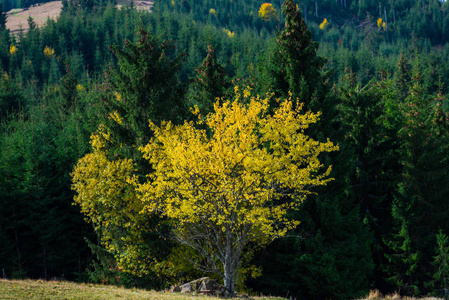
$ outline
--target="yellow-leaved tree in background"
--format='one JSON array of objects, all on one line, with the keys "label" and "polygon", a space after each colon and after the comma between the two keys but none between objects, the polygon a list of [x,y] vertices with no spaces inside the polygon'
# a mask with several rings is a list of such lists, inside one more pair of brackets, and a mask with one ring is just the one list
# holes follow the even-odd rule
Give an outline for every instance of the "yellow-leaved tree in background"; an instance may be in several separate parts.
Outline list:
[{"label": "yellow-leaved tree in background", "polygon": [[329,25],[329,23],[327,19],[328,18],[324,18],[323,22],[319,25],[319,27],[321,30],[325,30]]},{"label": "yellow-leaved tree in background", "polygon": [[222,105],[215,103],[214,112],[204,117],[195,109],[198,120],[178,125],[166,122],[159,126],[149,123],[155,136],[147,145],[141,148],[144,156],[152,165],[154,172],[148,175],[148,181],[140,184],[134,180],[144,207],[141,213],[148,214],[159,213],[173,219],[175,238],[181,243],[194,249],[201,258],[203,270],[215,272],[223,278],[225,288],[233,295],[243,253],[248,244],[264,244],[284,235],[300,223],[287,218],[286,213],[297,208],[313,186],[324,185],[329,181],[330,167],[321,172],[323,166],[318,159],[319,153],[334,151],[339,148],[329,141],[323,143],[312,139],[306,135],[307,127],[318,120],[319,114],[309,112],[301,113],[302,106],[290,99],[283,101],[273,113],[269,113],[269,96],[262,99],[258,96],[252,96],[249,89],[245,90],[242,96],[236,87],[234,101],[223,101]]},{"label": "yellow-leaved tree in background", "polygon": [[258,14],[260,18],[266,21],[270,21],[272,19],[276,19],[277,17],[277,12],[273,5],[269,3],[263,3],[260,8]]},{"label": "yellow-leaved tree in background", "polygon": [[385,30],[386,28],[386,22],[384,22],[382,18],[379,18],[377,22],[378,29],[379,28],[381,28]]}]

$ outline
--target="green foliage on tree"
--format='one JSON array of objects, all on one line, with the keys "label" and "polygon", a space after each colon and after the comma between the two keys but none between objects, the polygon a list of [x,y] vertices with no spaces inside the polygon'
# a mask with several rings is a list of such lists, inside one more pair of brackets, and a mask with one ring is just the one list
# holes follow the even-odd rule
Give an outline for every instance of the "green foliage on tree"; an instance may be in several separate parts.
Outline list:
[{"label": "green foliage on tree", "polygon": [[433,276],[434,282],[432,282],[432,286],[442,289],[436,294],[447,296],[448,287],[449,281],[449,240],[447,236],[440,230],[436,237],[437,246],[436,249],[436,256],[434,256],[434,260],[433,264],[436,270]]},{"label": "green foliage on tree", "polygon": [[7,73],[0,76],[0,120],[4,120],[8,115],[12,115],[18,112],[24,103],[23,97],[21,92],[17,85],[10,79]]},{"label": "green foliage on tree", "polygon": [[4,7],[3,3],[0,3],[0,31],[5,30],[6,28],[7,14],[5,10],[4,11]]},{"label": "green foliage on tree", "polygon": [[[448,168],[448,133],[444,128],[440,128],[441,120],[441,110],[432,104],[433,99],[426,94],[423,86],[418,64],[416,64],[412,74],[412,82],[408,96],[401,106],[403,120],[402,127],[398,133],[401,144],[400,152],[400,162],[404,165],[392,208],[394,223],[392,238],[388,240],[388,244],[394,252],[388,256],[390,280],[406,294],[418,295],[428,292],[425,283],[431,280],[433,272],[432,261],[434,238],[440,230],[447,230],[446,218],[449,207],[446,200],[448,196],[448,180],[446,175]],[[446,117],[442,124],[448,123]]]},{"label": "green foliage on tree", "polygon": [[[111,139],[117,146],[121,144],[134,148],[141,145],[153,135],[148,125],[150,119],[157,123],[163,120],[181,120],[184,113],[182,99],[185,89],[178,79],[178,74],[181,70],[185,54],[173,55],[173,46],[171,42],[161,41],[151,33],[141,30],[139,33],[138,42],[134,43],[126,41],[123,49],[117,46],[110,47],[118,60],[118,67],[111,67],[107,73],[107,88],[113,91],[112,95],[102,99],[102,109],[101,122],[111,135]],[[126,126],[122,126],[115,118],[111,117],[115,112]],[[129,155],[119,153],[125,157],[133,157]]]},{"label": "green foliage on tree", "polygon": [[273,80],[273,90],[279,95],[286,97],[290,91],[293,98],[298,99],[305,104],[306,108],[314,110],[322,110],[322,102],[329,92],[330,88],[327,82],[330,72],[323,73],[322,70],[327,60],[317,55],[318,47],[318,43],[313,41],[311,32],[308,28],[296,3],[292,0],[285,0],[282,6],[282,11],[285,16],[285,27],[276,38],[276,46],[273,53],[272,63],[273,67],[271,71]]},{"label": "green foliage on tree", "polygon": [[395,85],[396,89],[398,92],[399,100],[400,100],[404,101],[406,98],[408,94],[409,86],[411,78],[411,68],[403,54],[401,52],[397,66],[397,70],[395,73]]},{"label": "green foliage on tree", "polygon": [[197,74],[192,83],[188,96],[189,101],[191,101],[191,106],[197,105],[204,114],[212,111],[216,99],[224,97],[230,86],[230,81],[227,75],[226,69],[217,62],[215,51],[212,45],[208,45],[206,58],[203,61],[201,66],[195,70]]}]

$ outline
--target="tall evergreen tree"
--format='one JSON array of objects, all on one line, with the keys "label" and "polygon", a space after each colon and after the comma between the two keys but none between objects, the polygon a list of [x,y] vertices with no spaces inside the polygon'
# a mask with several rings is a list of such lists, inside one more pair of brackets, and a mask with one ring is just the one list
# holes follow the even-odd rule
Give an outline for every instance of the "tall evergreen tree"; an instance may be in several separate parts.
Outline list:
[{"label": "tall evergreen tree", "polygon": [[[287,291],[300,298],[326,298],[333,297],[344,299],[358,296],[369,288],[369,280],[373,266],[370,247],[371,235],[367,226],[363,225],[362,218],[355,197],[348,197],[348,174],[343,171],[348,165],[348,152],[344,151],[326,158],[326,162],[334,165],[334,175],[337,180],[318,192],[319,196],[308,197],[302,204],[300,211],[290,217],[302,222],[296,231],[290,233],[293,238],[276,241],[260,252],[257,257],[264,270],[262,278],[251,284],[259,290],[281,294]],[[283,5],[283,11],[286,15],[286,27],[278,36],[272,64],[273,90],[283,96],[290,94],[303,102],[308,110],[322,111],[324,116],[319,128],[311,129],[318,137],[325,132],[332,132],[332,137],[342,141],[341,126],[334,116],[336,97],[331,97],[328,82],[331,71],[323,72],[326,60],[317,56],[318,44],[312,41],[312,35],[301,16],[298,6],[292,1],[286,0]]]},{"label": "tall evergreen tree", "polygon": [[[184,86],[178,82],[178,74],[181,70],[185,54],[183,53],[174,56],[174,47],[171,42],[161,41],[151,33],[141,30],[139,34],[139,40],[135,43],[126,41],[123,49],[117,46],[110,47],[118,59],[118,67],[112,67],[107,73],[107,80],[106,85],[115,93],[102,99],[103,114],[101,114],[102,123],[110,134],[116,146],[109,145],[116,149],[121,143],[129,150],[134,149],[149,140],[152,135],[149,125],[149,120],[158,123],[163,120],[171,120],[177,122],[181,121],[184,107],[182,101],[185,90]],[[121,126],[109,115],[116,112],[127,126]],[[137,155],[119,153],[125,157],[134,158],[141,157],[140,153],[133,153]]]},{"label": "tall evergreen tree", "polygon": [[4,6],[3,3],[0,3],[0,30],[2,30],[6,29],[7,14],[4,10]]},{"label": "tall evergreen tree", "polygon": [[391,225],[391,201],[394,192],[396,179],[394,175],[398,173],[400,169],[395,152],[398,146],[396,136],[398,119],[394,116],[397,114],[396,97],[395,91],[390,89],[392,84],[391,80],[384,79],[376,83],[370,83],[363,87],[358,84],[354,74],[350,72],[345,76],[344,85],[339,88],[339,94],[341,98],[339,109],[345,136],[342,142],[347,152],[349,161],[348,175],[348,191],[360,208],[361,212],[373,235],[372,251],[375,267],[372,279],[375,283],[376,287],[383,290],[387,288],[383,280],[384,276],[382,265],[386,263],[384,256],[386,249],[383,240]]},{"label": "tall evergreen tree", "polygon": [[272,61],[273,67],[271,71],[273,79],[273,89],[277,94],[287,97],[289,92],[292,94],[293,99],[297,98],[304,103],[306,108],[317,111],[322,109],[324,100],[330,90],[328,82],[330,71],[323,73],[323,68],[326,63],[326,59],[318,56],[317,53],[319,47],[318,43],[313,41],[312,34],[302,16],[302,14],[297,4],[292,0],[285,0],[282,6],[282,11],[285,16],[285,27],[276,38],[276,46],[273,55]]},{"label": "tall evergreen tree", "polygon": [[431,281],[434,271],[431,263],[436,236],[440,230],[447,231],[449,227],[447,221],[449,213],[449,206],[447,202],[449,195],[449,180],[447,176],[449,169],[449,134],[441,125],[447,123],[447,119],[441,120],[441,107],[433,108],[432,99],[426,95],[419,69],[419,64],[415,63],[409,95],[402,106],[403,124],[398,136],[401,141],[400,160],[403,166],[403,170],[397,189],[392,209],[395,227],[392,236],[387,242],[393,252],[387,256],[390,262],[389,267],[389,279],[403,294],[418,295],[428,292],[425,283]]},{"label": "tall evergreen tree", "polygon": [[399,100],[404,101],[408,95],[409,83],[411,79],[411,68],[406,59],[404,55],[401,53],[399,57],[399,62],[398,60],[397,68],[395,74],[395,83],[396,89],[398,92]]},{"label": "tall evergreen tree", "polygon": [[216,98],[222,98],[225,94],[226,90],[231,86],[225,68],[218,63],[215,57],[214,49],[212,45],[208,45],[206,58],[203,61],[201,66],[197,70],[196,68],[197,75],[193,80],[188,97],[192,104],[199,106],[201,111],[206,114],[212,111]]}]

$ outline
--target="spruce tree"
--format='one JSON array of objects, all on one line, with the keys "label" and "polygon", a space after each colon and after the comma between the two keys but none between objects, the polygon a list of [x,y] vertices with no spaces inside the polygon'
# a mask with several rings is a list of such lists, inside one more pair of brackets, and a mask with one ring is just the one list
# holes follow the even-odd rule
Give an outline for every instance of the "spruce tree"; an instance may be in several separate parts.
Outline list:
[{"label": "spruce tree", "polygon": [[411,78],[411,68],[406,59],[404,55],[401,53],[400,55],[395,74],[395,85],[396,89],[398,92],[399,100],[404,101],[406,98],[408,94],[409,83]]},{"label": "spruce tree", "polygon": [[313,37],[304,20],[301,12],[297,4],[292,0],[285,0],[282,6],[282,11],[285,16],[285,27],[276,38],[276,46],[273,55],[272,62],[273,66],[271,70],[273,81],[272,85],[275,92],[287,98],[289,91],[292,95],[293,99],[297,98],[304,103],[306,108],[317,111],[322,109],[324,100],[330,90],[328,82],[330,71],[323,73],[323,68],[326,64],[326,59],[317,55],[319,44],[313,41]]},{"label": "spruce tree", "polygon": [[4,10],[4,8],[3,3],[0,3],[0,30],[2,30],[6,29],[7,15],[7,14]]},{"label": "spruce tree", "polygon": [[193,79],[193,83],[191,86],[188,97],[190,102],[194,105],[198,105],[201,112],[206,114],[212,111],[216,99],[225,96],[225,93],[230,86],[230,82],[227,76],[225,68],[218,63],[215,57],[214,48],[209,44],[207,50],[207,55],[198,69],[195,69],[197,76]]},{"label": "spruce tree", "polygon": [[[172,42],[162,41],[150,33],[140,29],[138,41],[134,43],[127,40],[124,47],[112,46],[111,49],[118,59],[118,67],[111,67],[106,74],[105,88],[115,92],[111,95],[107,95],[101,99],[103,111],[101,122],[108,130],[115,144],[109,146],[116,149],[121,143],[131,151],[149,140],[152,135],[149,125],[150,119],[157,124],[164,120],[181,121],[184,110],[182,101],[185,90],[184,86],[178,82],[178,74],[182,68],[185,53],[174,55],[174,47]],[[109,115],[115,111],[127,126],[121,126]],[[134,158],[141,157],[140,153],[128,154],[120,153],[118,154],[128,158]]]},{"label": "spruce tree", "polygon": [[423,86],[418,62],[413,69],[412,82],[408,96],[402,107],[403,122],[399,134],[401,145],[399,153],[403,169],[394,200],[392,210],[395,225],[391,238],[387,240],[392,253],[386,257],[390,260],[389,269],[389,280],[405,294],[416,295],[428,293],[425,283],[431,281],[433,273],[432,260],[434,239],[440,230],[448,231],[449,227],[447,221],[449,213],[449,206],[447,202],[449,195],[449,180],[447,176],[449,169],[449,137],[448,133],[441,124],[447,123],[447,118],[440,120],[446,114],[437,106],[433,106],[433,102],[439,103],[438,97],[434,100],[427,95]]},{"label": "spruce tree", "polygon": [[395,153],[398,147],[396,136],[398,122],[395,116],[397,113],[395,92],[390,89],[392,82],[386,79],[363,86],[357,82],[356,75],[349,71],[343,80],[344,84],[338,89],[341,100],[338,110],[344,131],[343,150],[347,152],[348,162],[347,171],[347,189],[349,194],[360,207],[360,211],[373,236],[373,241],[371,249],[375,266],[372,279],[377,288],[384,290],[386,286],[383,280],[385,275],[382,268],[386,262],[384,256],[386,249],[383,240],[391,225],[391,201],[397,180],[395,176],[400,168],[397,162],[398,158]]},{"label": "spruce tree", "polygon": [[433,277],[434,280],[430,283],[433,288],[437,287],[437,292],[433,294],[447,296],[449,289],[449,237],[440,230],[436,237],[436,245],[437,243],[436,252],[436,256],[434,256],[434,260],[433,264],[435,268],[435,271]]},{"label": "spruce tree", "polygon": [[[319,190],[318,195],[311,195],[301,205],[299,212],[288,216],[302,222],[297,230],[290,233],[289,238],[276,241],[256,255],[256,262],[260,263],[264,271],[261,279],[251,282],[251,286],[265,293],[274,293],[285,296],[286,291],[294,297],[305,298],[334,298],[345,299],[362,295],[369,287],[369,280],[373,267],[370,245],[371,241],[371,234],[368,227],[364,225],[356,198],[349,195],[347,168],[351,165],[348,149],[340,149],[339,153],[330,155],[325,159],[326,163],[334,165],[332,176],[336,179],[325,188]],[[277,94],[285,96],[290,94],[305,104],[305,109],[324,112],[319,127],[310,128],[314,135],[320,136],[326,131],[334,139],[342,141],[341,121],[335,118],[335,102],[338,97],[329,95],[330,89],[328,81],[331,71],[323,72],[326,60],[317,56],[318,44],[312,41],[312,35],[305,23],[297,6],[294,1],[286,0],[283,5],[283,11],[286,15],[286,27],[278,36],[271,69],[272,87]]]}]

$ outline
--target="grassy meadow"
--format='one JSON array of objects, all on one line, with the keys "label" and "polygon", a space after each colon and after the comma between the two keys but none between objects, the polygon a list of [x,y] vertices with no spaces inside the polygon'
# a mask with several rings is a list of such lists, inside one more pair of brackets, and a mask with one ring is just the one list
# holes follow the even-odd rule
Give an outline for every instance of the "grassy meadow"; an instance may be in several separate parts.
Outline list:
[{"label": "grassy meadow", "polygon": [[[103,299],[107,300],[116,299],[121,299],[134,300],[141,299],[164,300],[204,300],[208,298],[214,298],[203,295],[191,295],[176,293],[150,291],[139,289],[128,289],[105,285],[82,283],[78,283],[63,281],[25,280],[4,280],[0,279],[0,300],[24,299],[28,300],[37,299],[42,300],[63,299],[67,300],[76,299]],[[401,298],[398,294],[388,295],[384,296],[377,291],[371,291],[369,295],[359,300],[372,300],[376,299],[383,300],[415,300],[419,298],[405,297]],[[284,298],[268,297],[248,297],[239,297],[236,299],[273,300],[280,300]],[[425,300],[436,300],[441,298],[428,297],[418,299]]]},{"label": "grassy meadow", "polygon": [[[0,280],[0,300],[24,299],[28,300],[35,299],[43,300],[64,299],[68,300],[75,299],[102,299],[106,300],[119,299],[135,300],[140,299],[165,300],[179,300],[183,299],[194,300],[204,300],[208,296],[200,295],[189,295],[177,293],[168,293],[135,289],[128,289],[104,285],[78,283],[61,281],[27,280]],[[282,298],[264,297],[254,297],[259,300],[275,300]]]}]

